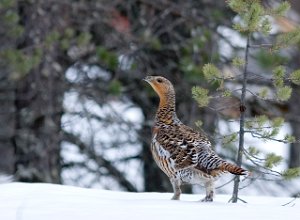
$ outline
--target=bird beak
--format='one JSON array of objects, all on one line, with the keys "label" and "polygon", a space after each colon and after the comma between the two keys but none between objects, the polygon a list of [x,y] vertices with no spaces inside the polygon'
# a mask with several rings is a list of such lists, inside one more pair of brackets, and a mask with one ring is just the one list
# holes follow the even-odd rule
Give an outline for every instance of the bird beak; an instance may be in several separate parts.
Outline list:
[{"label": "bird beak", "polygon": [[143,81],[145,81],[149,83],[151,83],[151,76],[148,76],[144,78]]}]

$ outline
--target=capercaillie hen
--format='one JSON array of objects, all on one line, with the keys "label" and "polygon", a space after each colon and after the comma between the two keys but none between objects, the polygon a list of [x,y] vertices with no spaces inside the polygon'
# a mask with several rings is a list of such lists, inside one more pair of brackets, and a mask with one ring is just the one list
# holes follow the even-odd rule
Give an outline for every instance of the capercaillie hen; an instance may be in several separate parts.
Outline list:
[{"label": "capercaillie hen", "polygon": [[214,191],[214,181],[222,174],[228,172],[237,175],[246,175],[248,172],[242,168],[228,162],[218,156],[211,148],[211,144],[206,135],[203,133],[196,131],[182,123],[177,117],[175,107],[175,91],[171,82],[165,78],[160,76],[147,76],[144,80],[149,83],[158,95],[160,99],[159,106],[156,115],[154,125],[152,131],[151,150],[154,160],[160,168],[170,179],[174,191],[173,200],[179,200],[181,192],[180,186],[183,184],[199,184],[204,183],[206,190],[206,196],[200,201],[209,202],[213,201]]}]

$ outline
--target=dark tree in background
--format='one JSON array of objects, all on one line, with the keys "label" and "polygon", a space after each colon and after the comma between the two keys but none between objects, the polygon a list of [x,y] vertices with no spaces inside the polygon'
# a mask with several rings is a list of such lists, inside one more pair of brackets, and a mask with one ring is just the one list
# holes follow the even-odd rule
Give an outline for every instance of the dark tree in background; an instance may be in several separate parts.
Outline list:
[{"label": "dark tree in background", "polygon": [[[62,173],[67,170],[80,168],[96,176],[95,182],[109,177],[125,190],[134,191],[140,190],[128,175],[129,171],[126,167],[126,162],[137,161],[141,164],[145,191],[164,191],[171,190],[169,181],[155,164],[150,153],[150,145],[151,127],[158,102],[157,97],[149,87],[141,81],[147,74],[162,75],[170,79],[175,85],[177,96],[177,112],[183,122],[194,127],[197,120],[201,119],[204,123],[202,127],[214,142],[219,115],[209,109],[199,109],[191,96],[191,88],[195,85],[202,85],[214,91],[214,85],[205,85],[202,68],[205,63],[211,62],[219,66],[225,65],[231,62],[230,58],[219,53],[220,42],[228,42],[227,37],[220,32],[220,28],[231,28],[234,14],[223,1],[198,0],[188,1],[154,0],[109,0],[89,1],[85,0],[63,1],[54,0],[44,1],[27,1],[7,0],[0,3],[0,37],[1,41],[0,50],[0,96],[1,100],[0,121],[0,150],[1,156],[0,171],[15,174],[16,180],[33,182],[37,181],[58,183],[63,182]],[[124,118],[121,111],[113,111],[100,115],[91,109],[82,107],[70,110],[64,102],[66,94],[74,93],[83,106],[90,101],[103,109],[116,101],[126,104],[130,108],[137,108],[142,112],[143,121],[139,126]],[[72,131],[77,119],[83,119],[92,123],[99,123],[104,131],[90,131],[88,139],[81,134]],[[84,161],[74,161],[66,160],[61,151],[66,143],[75,147],[79,154],[84,155]],[[124,151],[126,145],[140,150],[121,158],[110,158],[107,152],[113,149],[119,152]],[[126,137],[113,136],[113,140],[105,141],[105,133],[115,127],[122,130]],[[69,122],[60,123],[67,117]],[[66,77],[66,69],[71,79]],[[297,130],[298,125],[292,129]]]},{"label": "dark tree in background", "polygon": [[8,151],[6,166],[9,166],[8,170],[4,169],[6,171],[15,172],[15,178],[20,181],[39,182],[46,182],[61,183],[60,173],[61,171],[60,154],[61,132],[60,122],[63,111],[62,106],[62,102],[64,91],[64,73],[69,64],[63,59],[64,53],[58,42],[50,42],[49,35],[56,32],[58,33],[64,30],[69,24],[67,5],[59,4],[53,1],[3,1],[1,8],[4,26],[3,35],[1,33],[1,43],[7,36],[6,43],[2,43],[1,56],[1,65],[5,68],[1,73],[4,94],[3,99],[6,107],[0,116],[4,118],[1,122],[8,121],[1,128],[4,139],[4,144],[0,146],[4,151]]},{"label": "dark tree in background", "polygon": [[[14,83],[11,79],[10,81],[9,73],[10,71],[7,65],[6,66],[4,61],[0,61],[1,77],[0,84],[0,96],[1,100],[0,121],[0,153],[1,157],[0,164],[1,170],[10,173],[14,173],[14,148],[11,139],[13,138],[15,131],[14,127],[15,121],[15,109],[14,102],[15,98]],[[1,28],[0,29],[1,42],[0,48],[1,52],[6,48],[14,48],[16,43],[17,37],[12,35],[14,34],[7,33],[7,30],[11,30],[16,25],[15,22],[4,22],[5,17],[5,13],[0,13]],[[10,9],[15,12],[17,10],[14,8]]]}]

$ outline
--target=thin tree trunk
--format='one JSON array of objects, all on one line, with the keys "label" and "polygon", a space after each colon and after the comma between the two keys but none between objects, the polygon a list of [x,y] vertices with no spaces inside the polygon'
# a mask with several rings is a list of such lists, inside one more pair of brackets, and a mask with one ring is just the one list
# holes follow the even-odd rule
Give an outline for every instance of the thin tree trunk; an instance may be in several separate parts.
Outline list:
[{"label": "thin tree trunk", "polygon": [[[244,148],[244,136],[245,116],[245,109],[246,111],[245,100],[247,83],[248,61],[249,52],[250,40],[250,34],[248,34],[247,39],[245,55],[245,64],[243,72],[243,76],[242,91],[241,97],[240,112],[241,112],[240,119],[239,141],[239,145],[237,158],[236,163],[239,166],[243,165],[242,164]],[[239,187],[240,177],[237,175],[234,180],[234,184],[233,193],[231,200],[234,203],[236,203],[238,199],[238,195]]]}]

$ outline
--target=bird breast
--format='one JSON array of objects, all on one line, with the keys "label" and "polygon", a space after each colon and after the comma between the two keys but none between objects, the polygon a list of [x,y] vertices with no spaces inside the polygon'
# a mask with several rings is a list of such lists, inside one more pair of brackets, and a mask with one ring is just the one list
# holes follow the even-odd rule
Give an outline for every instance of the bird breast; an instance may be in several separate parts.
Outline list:
[{"label": "bird breast", "polygon": [[153,157],[155,161],[160,168],[166,175],[170,177],[174,176],[176,172],[174,160],[171,158],[171,154],[167,150],[162,147],[160,143],[156,140],[156,135],[154,135],[152,139],[151,150]]}]

